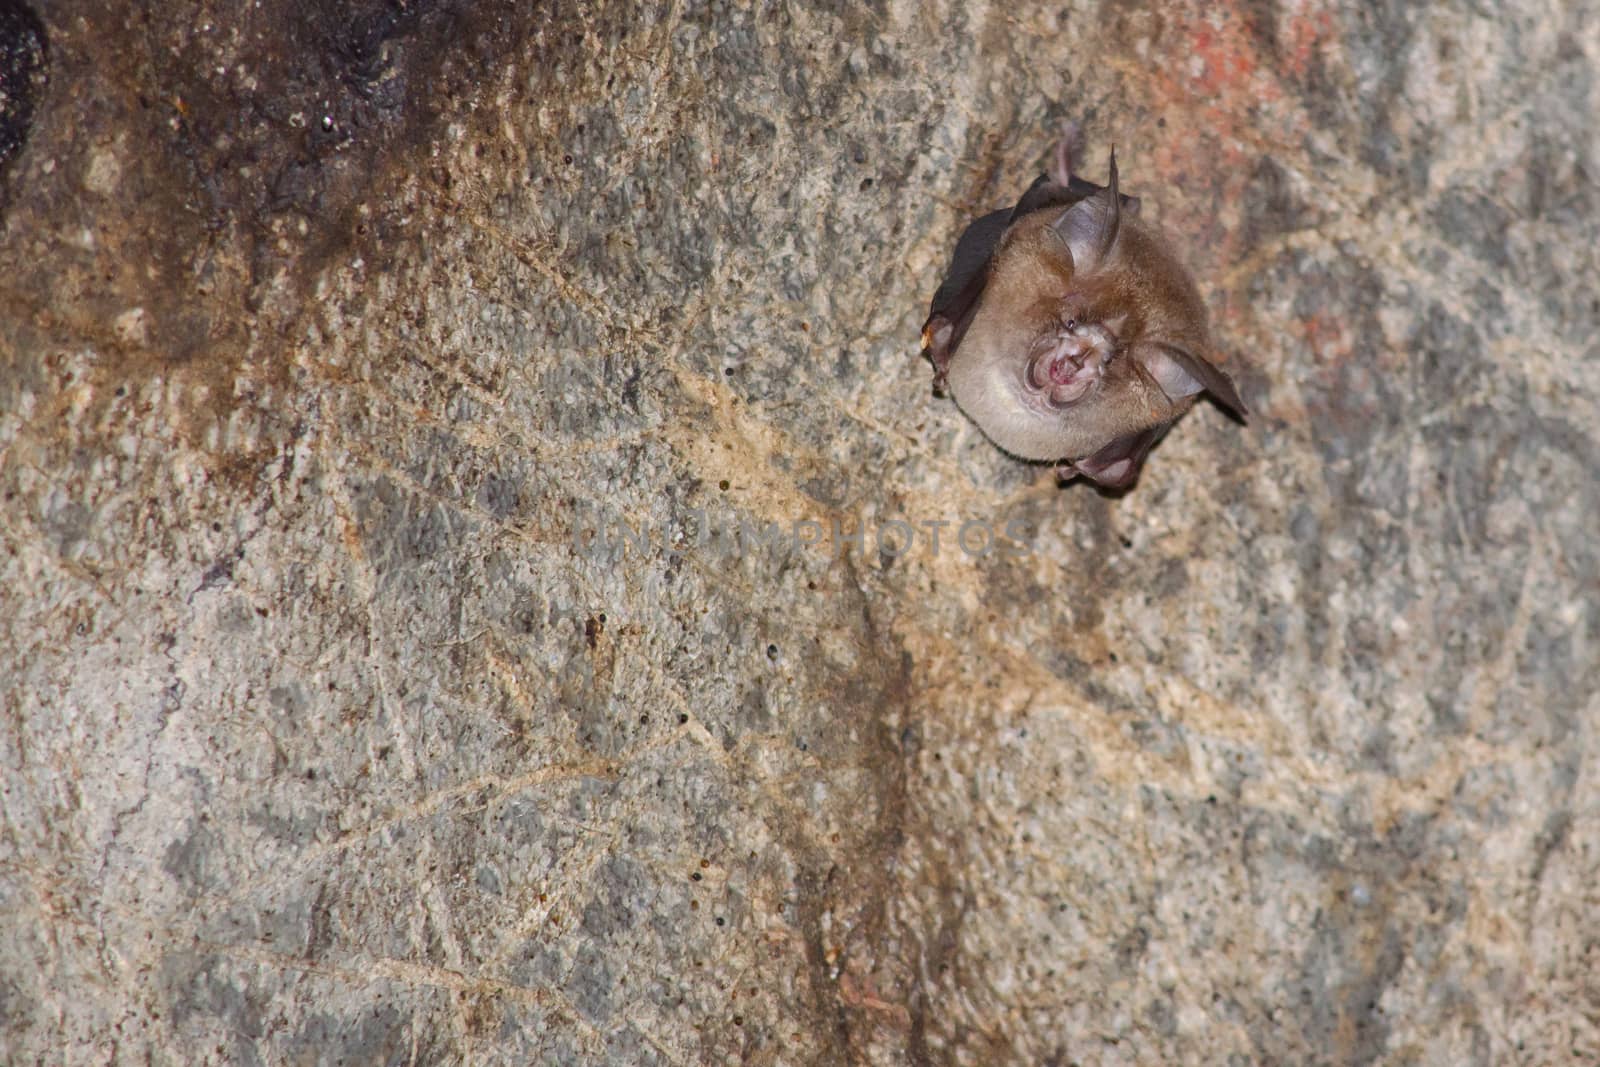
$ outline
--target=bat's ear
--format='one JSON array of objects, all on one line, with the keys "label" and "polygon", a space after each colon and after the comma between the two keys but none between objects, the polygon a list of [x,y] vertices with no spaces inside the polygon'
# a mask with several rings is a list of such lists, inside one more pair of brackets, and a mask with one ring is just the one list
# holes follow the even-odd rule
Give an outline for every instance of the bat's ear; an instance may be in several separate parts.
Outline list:
[{"label": "bat's ear", "polygon": [[1107,186],[1069,208],[1052,224],[1073,253],[1075,269],[1079,271],[1093,270],[1109,256],[1120,230],[1121,202],[1118,190],[1118,172],[1113,148],[1111,159],[1109,182]]},{"label": "bat's ear", "polygon": [[1159,342],[1145,342],[1135,346],[1131,354],[1156,382],[1167,396],[1175,400],[1207,391],[1220,403],[1242,419],[1249,413],[1228,375],[1205,359],[1178,346]]}]

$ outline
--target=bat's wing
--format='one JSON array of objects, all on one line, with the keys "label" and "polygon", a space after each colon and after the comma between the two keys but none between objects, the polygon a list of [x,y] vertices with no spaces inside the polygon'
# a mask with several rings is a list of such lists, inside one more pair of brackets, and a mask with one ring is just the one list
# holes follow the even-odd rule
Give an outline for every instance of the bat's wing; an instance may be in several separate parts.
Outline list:
[{"label": "bat's wing", "polygon": [[1057,476],[1065,482],[1077,476],[1082,476],[1105,488],[1116,489],[1126,488],[1134,482],[1149,450],[1167,430],[1170,424],[1162,424],[1154,427],[1118,438],[1091,456],[1075,461],[1061,463],[1057,468]]},{"label": "bat's wing", "polygon": [[1010,222],[1011,210],[1000,210],[985,215],[969,225],[958,242],[945,278],[934,296],[922,334],[923,346],[941,379],[951,357],[975,314],[985,284],[993,254]]},{"label": "bat's wing", "polygon": [[1168,396],[1175,399],[1206,392],[1242,419],[1249,413],[1229,376],[1204,358],[1176,345],[1162,342],[1145,341],[1132,346],[1129,353],[1148,373]]}]

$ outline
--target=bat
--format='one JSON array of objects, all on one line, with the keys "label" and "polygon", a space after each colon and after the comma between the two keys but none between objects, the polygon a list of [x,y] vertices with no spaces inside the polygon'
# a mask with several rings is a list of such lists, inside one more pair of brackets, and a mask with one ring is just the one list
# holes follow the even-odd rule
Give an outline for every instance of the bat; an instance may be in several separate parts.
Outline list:
[{"label": "bat", "polygon": [[1111,490],[1132,485],[1149,450],[1204,392],[1242,419],[1248,413],[1229,376],[1213,364],[1206,310],[1193,280],[1157,229],[1139,218],[1139,199],[1120,194],[1114,148],[1104,188],[1072,172],[1075,127],[1066,127],[1049,173],[1040,176],[1011,209],[988,213],[970,224],[957,242],[947,274],[932,301],[922,335],[923,351],[933,365],[935,391],[947,391],[962,411],[1001,449],[1024,460],[1053,462],[1063,483],[1080,476]]}]

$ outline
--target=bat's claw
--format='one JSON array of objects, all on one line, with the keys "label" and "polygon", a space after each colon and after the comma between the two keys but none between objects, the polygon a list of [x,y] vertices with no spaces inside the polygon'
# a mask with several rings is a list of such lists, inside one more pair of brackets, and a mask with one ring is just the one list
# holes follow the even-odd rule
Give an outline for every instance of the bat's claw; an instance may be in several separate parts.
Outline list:
[{"label": "bat's claw", "polygon": [[1054,471],[1058,484],[1063,486],[1080,477],[1082,473],[1072,461],[1062,460],[1057,463]]},{"label": "bat's claw", "polygon": [[922,354],[928,358],[934,370],[933,389],[936,395],[948,395],[947,374],[951,356],[951,341],[953,330],[949,322],[941,316],[931,316],[921,333]]}]

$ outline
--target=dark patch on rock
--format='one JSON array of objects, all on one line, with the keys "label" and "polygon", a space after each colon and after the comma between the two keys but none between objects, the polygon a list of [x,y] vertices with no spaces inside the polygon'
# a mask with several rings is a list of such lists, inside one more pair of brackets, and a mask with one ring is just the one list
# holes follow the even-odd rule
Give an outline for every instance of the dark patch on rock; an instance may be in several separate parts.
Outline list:
[{"label": "dark patch on rock", "polygon": [[0,212],[4,211],[8,201],[6,181],[12,163],[26,141],[36,113],[38,101],[48,82],[49,58],[45,28],[31,9],[21,0],[0,0]]},{"label": "dark patch on rock", "polygon": [[172,842],[165,853],[162,866],[165,871],[179,881],[186,891],[193,894],[211,890],[219,883],[219,875],[214,866],[214,857],[220,843],[215,831],[203,822],[193,824],[183,838]]},{"label": "dark patch on rock", "polygon": [[232,1048],[235,1054],[245,1058],[242,1062],[260,1062],[256,1044],[266,1033],[265,1009],[268,998],[263,994],[233,980],[224,957],[198,952],[176,952],[163,957],[159,979],[175,1022],[181,1025],[190,1019],[221,1019],[238,1037]]},{"label": "dark patch on rock", "polygon": [[612,856],[600,866],[592,880],[593,896],[582,908],[580,926],[585,935],[599,943],[619,947],[623,946],[630,931],[650,914],[653,897],[653,886],[647,873],[640,865],[623,856]]},{"label": "dark patch on rock", "polygon": [[1430,212],[1430,221],[1446,242],[1470,254],[1476,259],[1502,270],[1512,266],[1507,241],[1512,219],[1507,209],[1490,197],[1468,189],[1456,188],[1447,191],[1438,197]]},{"label": "dark patch on rock", "polygon": [[291,1062],[325,1065],[367,1064],[396,1065],[410,1061],[414,1054],[420,1063],[429,1057],[420,1050],[434,1047],[434,1041],[423,1031],[414,1047],[409,1022],[421,1022],[413,1014],[379,1003],[344,1016],[322,1011],[307,1018],[299,1030],[285,1041]]},{"label": "dark patch on rock", "polygon": [[1239,6],[1244,17],[1246,26],[1257,48],[1266,59],[1274,60],[1278,57],[1279,45],[1278,6],[1270,0],[1244,0]]},{"label": "dark patch on rock", "polygon": [[1418,9],[1400,0],[1377,0],[1369,4],[1353,5],[1342,13],[1351,68],[1356,72],[1353,103],[1361,119],[1359,128],[1364,135],[1359,145],[1363,161],[1394,182],[1393,199],[1406,199],[1425,188],[1429,159],[1427,148],[1431,128],[1421,120],[1412,122],[1406,135],[1397,131],[1397,118],[1414,114],[1405,99],[1405,82],[1410,66],[1393,58],[1408,53],[1417,34]]},{"label": "dark patch on rock", "polygon": [[[344,6],[297,0],[277,0],[268,4],[221,9],[207,22],[177,11],[146,16],[149,38],[190,61],[149,67],[158,99],[175,106],[174,141],[210,211],[261,227],[283,212],[299,212],[331,223],[352,198],[371,196],[373,171],[427,145],[441,115],[478,91],[500,61],[498,53],[522,40],[512,4],[467,5],[443,0],[364,0]],[[246,63],[227,49],[233,36],[253,42]],[[341,227],[319,232],[323,241],[347,239]]]},{"label": "dark patch on rock", "polygon": [[1276,160],[1269,156],[1262,156],[1257,162],[1241,199],[1244,233],[1241,241],[1245,247],[1252,247],[1268,237],[1301,229],[1313,223],[1312,212],[1293,192],[1290,176]]}]

